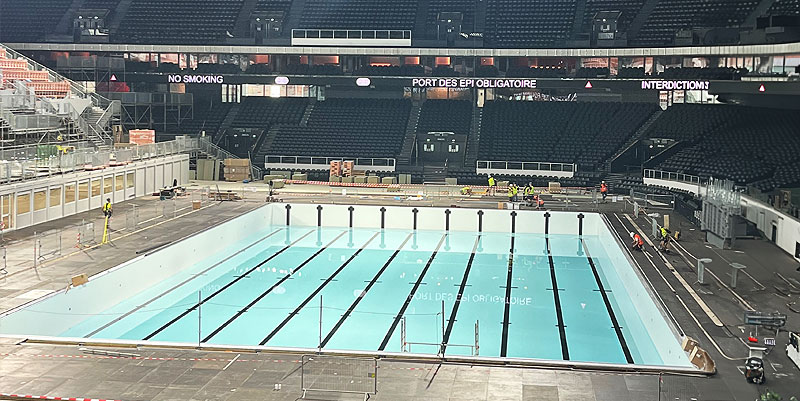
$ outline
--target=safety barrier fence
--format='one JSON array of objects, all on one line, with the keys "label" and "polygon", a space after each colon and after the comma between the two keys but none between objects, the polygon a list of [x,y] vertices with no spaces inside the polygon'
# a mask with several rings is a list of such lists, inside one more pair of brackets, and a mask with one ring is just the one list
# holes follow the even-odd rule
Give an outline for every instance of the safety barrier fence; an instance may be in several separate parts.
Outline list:
[{"label": "safety barrier fence", "polygon": [[[34,268],[38,268],[46,263],[80,250],[102,244],[105,230],[105,219],[98,207],[96,214],[85,218],[79,223],[43,232],[33,232],[32,236],[17,240],[7,239],[0,230],[0,277],[12,275]],[[205,207],[215,200],[209,196],[210,188],[205,188],[190,192],[188,196],[141,204],[123,204],[116,206],[108,225],[107,241],[113,241],[116,237],[153,226],[164,221],[178,218],[192,211],[195,203],[199,202],[199,207]],[[263,197],[251,196],[242,198],[246,200],[264,202]]]},{"label": "safety barrier fence", "polygon": [[[179,138],[172,141],[168,141],[134,146],[125,149],[103,150],[97,150],[91,147],[90,143],[85,141],[66,143],[62,146],[50,145],[32,145],[0,150],[0,183],[5,183],[50,177],[55,175],[78,171],[116,164],[120,164],[189,152],[202,152],[218,158],[237,158],[232,154],[222,151],[204,138]],[[261,170],[253,166],[254,179],[260,179]]]}]

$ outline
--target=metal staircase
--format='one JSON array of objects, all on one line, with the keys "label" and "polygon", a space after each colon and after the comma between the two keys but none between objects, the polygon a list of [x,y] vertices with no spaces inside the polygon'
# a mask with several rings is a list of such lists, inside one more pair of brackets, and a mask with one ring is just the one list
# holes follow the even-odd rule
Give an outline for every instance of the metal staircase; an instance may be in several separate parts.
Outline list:
[{"label": "metal staircase", "polygon": [[409,117],[406,132],[400,154],[398,156],[397,161],[398,165],[408,166],[410,163],[418,128],[422,105],[420,102],[413,102]]},{"label": "metal staircase", "polygon": [[314,107],[316,103],[316,99],[315,98],[311,98],[309,103],[306,107],[300,121],[300,126],[304,127],[308,125],[308,122],[312,113],[313,113]]},{"label": "metal staircase", "polygon": [[613,162],[637,144],[642,138],[656,120],[665,112],[659,108],[647,119],[618,151],[608,159],[604,164],[605,171],[610,172],[613,170]]},{"label": "metal staircase", "polygon": [[474,168],[477,162],[482,122],[483,108],[474,107],[472,113],[472,119],[470,127],[470,131],[467,142],[464,161],[464,167],[470,168]]},{"label": "metal staircase", "polygon": [[236,118],[238,114],[240,107],[240,103],[232,103],[232,105],[225,117],[221,123],[216,133],[214,133],[213,138],[215,144],[219,145],[227,134]]}]

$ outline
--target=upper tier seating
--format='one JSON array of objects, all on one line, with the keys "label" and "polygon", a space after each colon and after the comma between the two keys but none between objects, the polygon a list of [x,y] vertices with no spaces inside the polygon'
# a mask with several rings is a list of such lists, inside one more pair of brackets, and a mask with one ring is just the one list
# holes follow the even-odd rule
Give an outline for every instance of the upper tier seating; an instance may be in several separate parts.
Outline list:
[{"label": "upper tier seating", "polygon": [[800,15],[800,0],[776,0],[769,9],[768,14],[773,15]]},{"label": "upper tier seating", "polygon": [[202,44],[216,42],[225,37],[227,32],[232,32],[244,0],[172,0],[168,1],[154,0],[133,0],[125,17],[122,21],[116,38],[117,42],[142,42],[158,44],[187,43],[195,43]]},{"label": "upper tier seating", "polygon": [[567,73],[566,69],[558,67],[513,67],[509,68],[506,74],[507,77],[530,78],[557,78],[566,77]]},{"label": "upper tier seating", "polygon": [[656,104],[634,103],[544,102],[489,101],[485,105],[480,141],[479,158],[486,160],[577,163],[579,170],[593,169],[613,154],[649,117],[658,108]]},{"label": "upper tier seating", "polygon": [[439,13],[446,12],[458,12],[462,13],[462,32],[472,32],[475,22],[475,14],[476,0],[429,0],[427,16],[428,32],[434,33],[434,38],[437,27],[437,18]]},{"label": "upper tier seating", "polygon": [[423,66],[419,65],[403,65],[401,66],[364,66],[358,69],[354,75],[371,76],[423,76],[425,71]]},{"label": "upper tier seating", "polygon": [[389,99],[344,99],[330,98],[324,101],[316,103],[306,126],[280,124],[275,127],[277,133],[270,149],[270,154],[277,155],[324,156],[333,157],[396,157],[402,146],[411,107],[410,101]]},{"label": "upper tier seating", "polygon": [[258,0],[254,9],[254,11],[258,12],[281,11],[287,14],[291,6],[292,0]]},{"label": "upper tier seating", "polygon": [[46,34],[51,33],[70,6],[71,2],[55,0],[1,0],[0,5],[0,42],[34,42],[43,40]]},{"label": "upper tier seating", "polygon": [[718,67],[710,68],[688,67],[684,67],[680,68],[668,68],[663,72],[659,74],[659,77],[666,79],[691,79],[714,80],[738,80],[747,73],[747,69],[738,69],[731,67]]},{"label": "upper tier seating", "polygon": [[[683,148],[663,162],[659,167],[665,170],[719,178],[728,178],[740,184],[756,183],[761,190],[770,190],[778,186],[800,184],[800,138],[796,131],[800,123],[800,114],[793,110],[784,110],[728,105],[677,105],[681,108],[670,107],[647,132],[653,131],[656,127],[660,130],[671,121],[684,124],[673,128],[673,133],[685,130],[690,132],[680,134],[680,138],[687,141]],[[648,133],[652,137],[658,135]]]},{"label": "upper tier seating", "polygon": [[628,27],[634,18],[639,12],[644,4],[644,0],[587,0],[584,15],[583,25],[589,33],[591,30],[592,19],[597,12],[604,11],[620,11],[621,15],[618,21],[617,28],[618,32],[626,32]]},{"label": "upper tier seating", "polygon": [[698,28],[729,27],[741,24],[749,14],[758,4],[759,0],[708,0],[704,1],[690,0],[660,0],[644,24],[634,43],[644,46],[663,46],[672,44],[676,32],[680,29],[694,27]]},{"label": "upper tier seating", "polygon": [[299,124],[308,103],[308,98],[280,98],[258,97],[244,97],[238,112],[232,124],[233,128],[261,128],[267,130],[274,124],[279,123],[286,123]]},{"label": "upper tier seating", "polygon": [[457,134],[469,134],[472,115],[472,105],[471,101],[450,100],[428,100],[423,103],[418,126],[417,132],[422,134],[433,131],[448,132],[453,132]]},{"label": "upper tier seating", "polygon": [[528,47],[532,48],[557,46],[563,41],[569,37],[575,16],[576,0],[487,0],[487,10],[485,36],[485,44],[494,47]]},{"label": "upper tier seating", "polygon": [[414,27],[417,9],[417,0],[394,0],[390,1],[374,0],[306,0],[300,23],[301,28],[370,30],[381,29],[408,30]]}]

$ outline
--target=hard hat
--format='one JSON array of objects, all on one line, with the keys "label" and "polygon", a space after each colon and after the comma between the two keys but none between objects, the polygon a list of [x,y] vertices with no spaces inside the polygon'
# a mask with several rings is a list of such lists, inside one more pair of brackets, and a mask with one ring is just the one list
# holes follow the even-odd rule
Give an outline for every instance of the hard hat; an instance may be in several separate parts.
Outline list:
[{"label": "hard hat", "polygon": [[634,232],[630,232],[630,237],[633,238],[634,236]]}]

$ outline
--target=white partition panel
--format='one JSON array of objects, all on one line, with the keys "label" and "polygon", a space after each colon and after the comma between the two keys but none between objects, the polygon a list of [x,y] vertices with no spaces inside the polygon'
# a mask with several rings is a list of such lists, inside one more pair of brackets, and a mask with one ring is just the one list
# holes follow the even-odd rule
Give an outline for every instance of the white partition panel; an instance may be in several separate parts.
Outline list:
[{"label": "white partition panel", "polygon": [[154,193],[156,188],[155,183],[155,166],[147,166],[145,176],[145,193]]},{"label": "white partition panel", "polygon": [[155,168],[155,189],[157,190],[165,186],[164,174],[165,172],[165,167],[162,163],[162,165],[156,165]]},{"label": "white partition panel", "polygon": [[374,206],[356,206],[354,211],[353,220],[353,226],[360,228],[380,228],[381,217],[380,208],[382,207]]},{"label": "white partition panel", "polygon": [[345,205],[324,205],[322,215],[322,222],[323,226],[344,227],[349,227],[349,217],[350,211],[347,209],[351,206]]}]

